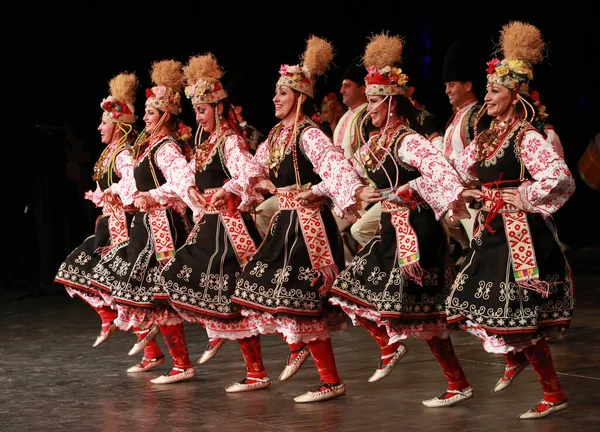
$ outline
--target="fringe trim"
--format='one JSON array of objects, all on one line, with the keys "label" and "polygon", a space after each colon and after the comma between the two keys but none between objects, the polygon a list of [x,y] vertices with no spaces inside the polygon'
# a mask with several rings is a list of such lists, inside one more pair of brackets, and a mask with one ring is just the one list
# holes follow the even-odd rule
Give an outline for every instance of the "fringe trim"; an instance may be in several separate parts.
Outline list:
[{"label": "fringe trim", "polygon": [[419,261],[417,261],[401,266],[399,269],[403,277],[413,281],[419,285],[424,286],[422,281],[425,274],[426,273],[420,265]]},{"label": "fringe trim", "polygon": [[339,273],[339,269],[336,264],[332,264],[332,265],[316,269],[312,269],[317,272],[317,276],[311,281],[311,286],[314,286],[321,276],[323,279],[323,285],[319,288],[319,292],[322,297],[325,297],[329,292],[336,278]]}]

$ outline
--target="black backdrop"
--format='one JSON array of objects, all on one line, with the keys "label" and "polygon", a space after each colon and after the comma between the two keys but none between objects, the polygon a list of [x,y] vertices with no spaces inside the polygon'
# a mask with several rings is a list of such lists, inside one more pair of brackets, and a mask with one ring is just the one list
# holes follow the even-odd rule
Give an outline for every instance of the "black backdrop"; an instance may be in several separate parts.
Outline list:
[{"label": "black backdrop", "polygon": [[[319,96],[339,89],[341,73],[349,61],[363,51],[370,35],[385,30],[406,37],[402,65],[416,89],[415,98],[435,114],[441,129],[451,112],[440,77],[444,53],[455,40],[468,39],[481,59],[480,96],[484,94],[485,62],[491,58],[502,25],[516,19],[538,25],[548,44],[547,59],[535,68],[533,86],[539,91],[564,146],[568,163],[575,176],[579,159],[600,127],[597,60],[600,44],[590,7],[573,0],[554,10],[547,1],[536,7],[519,2],[422,2],[408,6],[405,2],[323,1],[319,3],[297,1],[268,6],[262,2],[214,5],[203,2],[169,4],[169,8],[136,2],[102,3],[102,7],[79,4],[75,8],[57,5],[18,6],[13,16],[5,16],[6,66],[9,78],[4,89],[11,115],[5,135],[7,188],[3,205],[8,221],[3,259],[12,271],[3,272],[3,287],[48,286],[56,266],[68,251],[92,231],[94,217],[91,205],[82,201],[79,190],[92,187],[91,166],[102,149],[96,129],[101,115],[100,101],[107,96],[109,79],[121,71],[136,72],[142,84],[136,105],[138,114],[143,112],[144,89],[150,86],[149,71],[152,61],[173,58],[185,64],[189,56],[212,51],[226,71],[224,81],[244,76],[245,111],[249,121],[266,132],[276,122],[271,101],[280,63],[296,64],[309,35],[314,34],[332,41],[336,51],[333,68],[318,84]],[[600,244],[597,216],[589,210],[600,196],[578,179],[576,194],[556,216],[563,241],[573,248]],[[184,100],[182,117],[193,126],[192,107]],[[66,124],[72,133],[72,140],[65,140]],[[73,175],[73,161],[80,172]]]}]

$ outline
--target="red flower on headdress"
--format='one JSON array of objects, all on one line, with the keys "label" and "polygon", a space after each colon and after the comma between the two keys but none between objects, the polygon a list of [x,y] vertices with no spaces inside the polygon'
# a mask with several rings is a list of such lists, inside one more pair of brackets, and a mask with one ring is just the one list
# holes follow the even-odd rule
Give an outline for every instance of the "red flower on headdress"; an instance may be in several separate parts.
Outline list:
[{"label": "red flower on headdress", "polygon": [[537,104],[541,103],[540,102],[540,99],[538,91],[532,91],[530,94],[531,99]]},{"label": "red flower on headdress", "polygon": [[497,65],[501,62],[498,58],[495,58],[490,61],[486,63],[488,67],[486,71],[489,74],[493,74],[495,71]]},{"label": "red flower on headdress", "polygon": [[150,98],[150,97],[154,96],[153,90],[151,89],[146,89],[146,94],[145,92],[146,99]]}]

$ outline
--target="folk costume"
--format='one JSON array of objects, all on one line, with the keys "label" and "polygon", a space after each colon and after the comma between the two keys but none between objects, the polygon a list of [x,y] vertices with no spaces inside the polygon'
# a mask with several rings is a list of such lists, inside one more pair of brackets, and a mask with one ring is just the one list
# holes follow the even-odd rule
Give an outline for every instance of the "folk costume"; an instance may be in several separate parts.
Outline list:
[{"label": "folk costume", "polygon": [[[178,246],[183,244],[191,227],[185,210],[193,205],[188,196],[188,188],[194,184],[193,174],[190,170],[178,140],[185,140],[190,131],[177,117],[181,110],[179,91],[182,87],[183,73],[179,62],[168,60],[154,63],[151,78],[156,86],[146,91],[146,111],[157,111],[161,116],[151,133],[141,135],[136,144],[137,156],[134,168],[134,174],[137,191],[149,193],[153,202],[134,216],[130,229],[130,238],[104,256],[94,270],[93,283],[113,296],[119,315],[115,322],[121,330],[132,330],[138,335],[138,341],[130,351],[130,356],[144,349],[144,359],[127,372],[142,372],[165,361],[154,338],[160,330],[174,360],[174,369],[166,375],[153,379],[153,383],[163,384],[192,378],[195,373],[188,356],[181,317],[163,301],[164,297],[158,285],[158,276],[161,270],[173,256]],[[170,133],[162,126],[168,117],[179,129]]]},{"label": "folk costume", "polygon": [[[520,93],[526,90],[533,75],[533,65],[542,60],[543,41],[539,30],[531,24],[512,22],[502,28],[501,43],[504,59],[494,59],[488,63],[488,86],[499,85],[508,88],[517,102],[517,115],[500,123],[495,119],[487,130],[479,131],[475,139],[461,154],[457,168],[463,177],[480,183],[484,198],[482,208],[477,216],[471,253],[467,256],[454,284],[446,305],[449,322],[459,325],[468,332],[480,338],[486,351],[504,355],[507,363],[504,377],[499,380],[494,391],[499,391],[507,387],[518,373],[530,363],[542,382],[544,397],[537,407],[519,416],[524,419],[542,417],[567,407],[567,401],[555,372],[546,339],[560,337],[570,324],[574,306],[574,294],[571,274],[551,216],[567,201],[574,191],[574,180],[566,164],[556,151],[530,123],[535,116],[535,110]],[[523,204],[522,209],[506,203],[501,195],[507,191],[516,191]]]},{"label": "folk costume", "polygon": [[[117,328],[114,321],[118,314],[111,306],[110,295],[105,299],[100,291],[90,283],[93,269],[100,259],[110,248],[128,239],[128,226],[132,216],[124,209],[132,205],[135,188],[133,173],[132,144],[134,137],[133,125],[135,121],[134,109],[135,93],[138,83],[137,76],[124,73],[116,76],[109,83],[110,95],[99,104],[103,111],[102,120],[98,129],[103,139],[110,139],[95,165],[93,178],[97,182],[95,191],[88,191],[84,197],[102,209],[102,214],[96,221],[95,233],[86,239],[81,245],[74,249],[60,266],[55,278],[56,282],[64,285],[66,290],[71,297],[78,296],[91,306],[100,316],[102,323],[101,331],[93,345],[95,347],[104,342]],[[105,195],[106,190],[111,195]]]},{"label": "folk costume", "polygon": [[[314,390],[295,398],[295,402],[313,402],[332,398],[345,393],[345,386],[338,376],[332,349],[330,328],[346,323],[341,311],[335,311],[326,301],[330,287],[344,262],[341,236],[325,197],[331,198],[339,214],[355,209],[356,201],[354,196],[361,183],[339,148],[300,110],[305,96],[313,98],[315,78],[325,72],[332,58],[332,47],[328,42],[313,36],[308,41],[302,65],[282,65],[277,86],[285,87],[299,93],[294,124],[285,127],[282,121],[271,130],[266,141],[257,150],[253,160],[262,167],[264,178],[269,178],[276,187],[279,210],[272,218],[266,237],[237,280],[233,301],[245,307],[244,313],[254,321],[262,334],[279,333],[290,346],[291,353],[287,365],[279,379],[286,380],[296,372],[310,351],[323,383]],[[324,198],[304,205],[294,198],[310,183],[312,192]],[[252,187],[255,179],[244,179],[241,183],[245,189]]]},{"label": "folk costume", "polygon": [[[191,58],[184,71],[188,85],[185,90],[186,95],[198,110],[210,103],[214,111],[214,128],[205,142],[196,142],[194,159],[190,163],[195,175],[195,184],[207,202],[195,211],[196,224],[186,242],[164,268],[159,277],[159,282],[170,303],[186,321],[199,323],[205,327],[210,341],[208,348],[199,361],[201,365],[214,356],[225,340],[238,340],[247,368],[247,376],[243,381],[228,388],[228,392],[247,391],[268,387],[270,382],[263,365],[258,330],[252,321],[241,314],[241,305],[231,302],[236,280],[244,266],[253,255],[262,240],[249,214],[236,209],[240,199],[237,194],[244,194],[235,181],[240,178],[262,177],[262,170],[253,161],[246,142],[235,126],[234,114],[228,104],[227,95],[220,81],[223,73],[214,56],[210,53]],[[218,208],[210,200],[221,188],[233,193],[229,204]],[[259,193],[257,197],[245,197],[246,200],[261,200]],[[223,116],[218,111],[218,106],[223,107]]]},{"label": "folk costume", "polygon": [[[444,303],[454,276],[449,260],[445,235],[438,219],[449,209],[463,215],[467,211],[459,196],[463,189],[455,172],[432,143],[412,129],[404,113],[398,111],[399,101],[396,106],[396,113],[391,111],[392,98],[406,98],[402,94],[403,77],[399,68],[395,66],[400,60],[403,44],[401,38],[383,34],[374,36],[366,48],[364,59],[368,74],[365,80],[367,97],[380,96],[387,105],[386,122],[377,136],[372,137],[361,150],[357,168],[369,183],[385,196],[407,183],[417,194],[402,194],[402,200],[385,199],[381,205],[380,231],[356,255],[348,267],[339,274],[333,285],[331,303],[342,307],[356,325],[365,327],[382,349],[382,359],[379,367],[368,381],[373,382],[383,379],[408,351],[400,341],[412,336],[426,341],[440,365],[448,381],[448,390],[441,396],[422,403],[431,407],[448,406],[472,396],[472,392],[453,350],[446,322]],[[412,108],[407,100],[405,106]]]}]

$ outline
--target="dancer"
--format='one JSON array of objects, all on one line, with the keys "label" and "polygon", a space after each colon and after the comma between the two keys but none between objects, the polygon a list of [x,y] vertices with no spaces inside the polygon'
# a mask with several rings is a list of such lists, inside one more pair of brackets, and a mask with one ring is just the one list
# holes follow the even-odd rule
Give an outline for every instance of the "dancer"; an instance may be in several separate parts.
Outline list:
[{"label": "dancer", "polygon": [[113,78],[109,83],[110,95],[101,102],[103,113],[99,128],[102,143],[106,146],[95,165],[93,178],[96,182],[96,190],[86,192],[85,198],[91,200],[96,206],[102,208],[102,214],[96,221],[95,233],[89,237],[69,255],[59,268],[55,281],[64,285],[66,290],[71,297],[78,296],[92,307],[101,318],[101,330],[92,347],[98,346],[107,340],[117,327],[114,322],[118,313],[110,307],[111,301],[109,297],[105,299],[100,291],[90,283],[93,269],[100,259],[102,253],[106,253],[109,248],[127,240],[135,183],[133,176],[132,144],[135,138],[134,124],[135,120],[134,109],[135,93],[139,83],[135,74],[123,73]]},{"label": "dancer", "polygon": [[[204,363],[214,356],[225,340],[238,340],[247,368],[247,375],[242,381],[227,388],[227,393],[255,390],[268,387],[270,382],[263,365],[258,330],[250,319],[241,315],[241,306],[230,301],[236,279],[245,264],[255,252],[261,238],[250,216],[236,208],[240,200],[236,194],[244,193],[234,182],[240,177],[263,177],[262,169],[254,164],[246,142],[237,129],[236,117],[221,83],[223,72],[212,53],[200,56],[192,57],[184,70],[188,85],[185,90],[186,96],[190,98],[200,127],[196,136],[201,135],[201,131],[211,134],[204,142],[195,145],[195,157],[192,161],[196,185],[190,189],[190,195],[197,205],[195,213],[196,224],[185,245],[178,249],[175,256],[165,267],[159,277],[160,286],[168,295],[170,303],[186,321],[200,323],[206,328],[210,342],[208,347],[198,363]],[[260,201],[262,196],[247,198]]]},{"label": "dancer", "polygon": [[163,267],[174,254],[177,247],[183,244],[190,229],[186,213],[187,207],[194,207],[188,196],[188,189],[194,185],[194,179],[179,142],[191,138],[190,129],[177,117],[181,110],[179,92],[183,83],[183,74],[180,63],[172,60],[153,63],[152,78],[155,86],[146,91],[145,130],[136,143],[136,160],[134,170],[137,192],[134,202],[139,211],[133,218],[129,240],[109,252],[94,269],[93,283],[103,290],[113,295],[119,315],[115,322],[121,330],[133,329],[139,340],[130,351],[130,356],[144,350],[144,356],[141,362],[128,369],[130,373],[146,371],[164,362],[164,358],[155,340],[156,334],[161,333],[173,359],[174,367],[169,373],[151,380],[157,384],[170,383],[194,378],[195,373],[188,356],[182,318],[161,299],[169,297],[158,288],[157,277]]},{"label": "dancer", "polygon": [[403,39],[383,33],[373,37],[366,48],[364,58],[368,73],[365,79],[368,104],[367,110],[374,124],[381,132],[369,140],[356,155],[357,168],[372,186],[362,190],[361,199],[370,202],[381,201],[382,212],[380,220],[381,230],[357,254],[349,266],[340,273],[333,285],[331,303],[342,307],[356,326],[364,326],[380,346],[382,353],[380,366],[367,381],[374,382],[386,377],[407,352],[407,347],[399,341],[411,336],[426,341],[444,373],[448,383],[448,389],[438,397],[422,402],[429,407],[450,406],[472,397],[473,393],[454,352],[446,322],[444,305],[454,274],[443,229],[438,219],[448,210],[456,216],[467,216],[465,205],[460,196],[463,189],[456,173],[433,144],[414,130],[420,127],[413,104],[404,94],[402,87],[405,79],[397,65],[400,61],[403,45]]},{"label": "dancer", "polygon": [[279,210],[273,217],[265,239],[238,279],[232,300],[246,307],[244,313],[255,322],[261,333],[279,333],[287,341],[291,351],[287,365],[279,379],[284,380],[292,376],[310,353],[320,374],[321,384],[315,389],[295,398],[299,403],[321,401],[343,395],[347,389],[338,375],[332,348],[330,328],[346,323],[341,311],[335,311],[326,300],[331,285],[344,261],[341,236],[324,196],[331,198],[338,212],[352,213],[356,211],[356,195],[363,186],[341,151],[310,119],[309,103],[314,96],[315,79],[325,72],[333,56],[332,47],[327,41],[314,36],[309,39],[302,58],[303,64],[281,67],[274,98],[275,114],[281,121],[270,132],[266,141],[257,150],[254,160],[263,168],[264,179],[248,178],[239,181],[245,190],[249,188],[276,195],[279,202]]},{"label": "dancer", "polygon": [[500,44],[505,58],[488,61],[487,92],[485,99],[488,114],[494,118],[488,129],[481,131],[462,153],[456,166],[463,178],[481,184],[481,190],[466,191],[463,195],[481,200],[483,206],[476,218],[472,246],[454,283],[446,304],[448,320],[480,338],[486,351],[504,355],[507,363],[504,375],[495,386],[494,391],[504,390],[529,363],[540,379],[544,394],[543,399],[536,407],[520,415],[521,419],[540,418],[568,407],[567,399],[560,385],[546,340],[560,337],[569,326],[574,308],[574,296],[571,274],[551,216],[567,201],[574,191],[575,185],[568,167],[552,145],[530,123],[536,116],[536,108],[522,95],[533,78],[533,65],[542,60],[544,43],[539,29],[527,23],[511,22],[502,28]]}]

